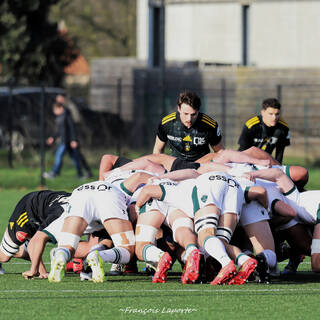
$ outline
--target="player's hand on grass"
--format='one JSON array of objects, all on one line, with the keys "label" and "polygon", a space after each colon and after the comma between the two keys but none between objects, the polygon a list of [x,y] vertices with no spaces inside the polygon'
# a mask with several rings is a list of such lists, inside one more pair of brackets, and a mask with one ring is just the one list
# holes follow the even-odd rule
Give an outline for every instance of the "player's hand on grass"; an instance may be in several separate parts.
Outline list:
[{"label": "player's hand on grass", "polygon": [[33,279],[34,279],[34,277],[39,275],[39,273],[38,272],[34,272],[30,270],[23,272],[22,275],[26,280]]},{"label": "player's hand on grass", "polygon": [[47,279],[49,274],[50,273],[44,272],[46,273],[40,273],[39,275],[39,279]]}]

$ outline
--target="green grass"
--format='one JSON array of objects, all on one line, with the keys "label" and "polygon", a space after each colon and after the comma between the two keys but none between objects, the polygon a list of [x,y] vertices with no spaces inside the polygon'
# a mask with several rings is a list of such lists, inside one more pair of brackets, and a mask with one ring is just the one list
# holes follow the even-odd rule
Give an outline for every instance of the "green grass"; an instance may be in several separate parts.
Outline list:
[{"label": "green grass", "polygon": [[[310,270],[310,259],[306,258],[299,268],[297,276],[292,278],[277,278],[270,285],[251,283],[241,286],[228,286],[214,287],[207,284],[181,285],[179,275],[181,269],[179,264],[175,264],[166,284],[151,284],[151,277],[143,274],[132,276],[108,276],[106,283],[96,284],[89,282],[81,282],[78,275],[72,274],[67,274],[63,282],[51,285],[47,280],[26,280],[20,275],[23,271],[28,270],[30,263],[16,258],[4,266],[6,274],[0,277],[0,319],[36,320],[41,319],[66,319],[70,320],[93,319],[228,319],[319,319],[320,275],[313,274]],[[26,193],[39,187],[40,183],[40,171],[36,165],[31,165],[27,168],[15,163],[15,169],[11,169],[4,165],[0,169],[0,236],[7,225],[8,219],[18,200]],[[52,181],[47,181],[47,187],[55,190],[59,189],[71,191],[75,187],[84,182],[75,179],[75,170],[67,160],[61,176]],[[320,189],[320,170],[311,167],[308,189]],[[49,270],[49,250],[53,247],[49,244],[44,255],[44,260]],[[92,161],[96,179],[98,174],[97,161]],[[143,269],[143,264],[139,263],[139,271]],[[285,263],[280,263],[280,270],[284,267]],[[110,265],[106,265],[104,270],[108,271]]]}]

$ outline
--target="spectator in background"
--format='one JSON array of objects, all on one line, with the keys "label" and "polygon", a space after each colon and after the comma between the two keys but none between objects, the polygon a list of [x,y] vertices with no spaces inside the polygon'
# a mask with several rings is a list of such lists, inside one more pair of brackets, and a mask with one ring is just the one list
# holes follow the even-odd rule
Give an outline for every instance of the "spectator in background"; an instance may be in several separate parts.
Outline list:
[{"label": "spectator in background", "polygon": [[201,104],[200,98],[196,93],[186,91],[179,94],[177,105],[177,111],[170,114],[164,117],[158,127],[156,139],[153,151],[154,154],[159,154],[163,152],[167,142],[171,150],[171,154],[177,158],[189,161],[195,161],[210,152],[210,145],[216,153],[217,152],[224,148],[221,141],[222,138],[219,126],[217,122],[206,114],[199,112]]},{"label": "spectator in background", "polygon": [[47,139],[47,144],[52,145],[54,141],[59,138],[59,143],[55,155],[55,161],[54,166],[51,172],[45,172],[44,177],[48,179],[54,179],[58,174],[59,176],[63,163],[63,156],[67,150],[76,168],[77,172],[78,178],[83,178],[78,147],[78,142],[76,137],[76,133],[74,123],[70,112],[62,103],[55,102],[53,106],[53,112],[56,117],[56,125],[57,125],[55,133]]},{"label": "spectator in background", "polygon": [[290,133],[288,125],[284,120],[280,118],[281,104],[276,98],[269,98],[264,100],[262,104],[261,115],[253,117],[246,122],[244,126],[238,141],[239,146],[239,151],[245,150],[253,146],[255,146],[265,151],[271,155],[275,149],[275,159],[280,163],[282,163],[284,151],[285,147],[290,145]]},{"label": "spectator in background", "polygon": [[[83,154],[81,151],[80,145],[78,140],[78,145],[77,149],[78,149],[79,158],[81,165],[85,171],[85,176],[86,178],[90,178],[93,177],[90,167]],[[56,102],[59,103],[63,104],[65,107],[66,108],[71,110],[71,111],[73,110],[68,107],[71,107],[70,102],[64,95],[57,95],[56,98]],[[75,115],[72,116],[76,123],[77,121],[74,117]],[[80,120],[79,116],[78,114],[78,123]]]}]

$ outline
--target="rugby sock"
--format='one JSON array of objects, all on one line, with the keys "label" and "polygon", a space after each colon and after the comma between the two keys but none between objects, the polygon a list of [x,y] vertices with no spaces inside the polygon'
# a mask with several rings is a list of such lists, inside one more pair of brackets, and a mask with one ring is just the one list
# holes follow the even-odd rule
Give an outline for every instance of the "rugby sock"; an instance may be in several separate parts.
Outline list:
[{"label": "rugby sock", "polygon": [[275,252],[269,249],[267,249],[262,252],[266,258],[266,260],[268,264],[268,265],[271,269],[275,267],[277,263],[277,258]]},{"label": "rugby sock", "polygon": [[165,252],[153,245],[147,244],[149,245],[144,246],[142,254],[143,256],[144,261],[149,262],[155,262],[155,263],[159,262],[161,255]]},{"label": "rugby sock", "polygon": [[187,245],[187,246],[185,250],[185,255],[184,253],[182,260],[183,258],[183,262],[187,262],[186,261],[190,253],[195,249],[197,249],[197,246],[194,244],[191,244]]},{"label": "rugby sock", "polygon": [[226,266],[231,260],[228,255],[226,251],[225,247],[222,241],[218,238],[214,236],[212,236],[205,239],[204,242],[203,246],[206,251],[214,258],[221,263],[222,267]]},{"label": "rugby sock", "polygon": [[99,254],[103,261],[118,264],[127,264],[130,260],[130,254],[128,250],[122,247],[114,247],[114,248],[101,251],[98,251]]},{"label": "rugby sock", "polygon": [[101,244],[97,244],[91,247],[89,252],[95,251],[95,250],[99,251],[106,250],[107,247],[105,245]]},{"label": "rugby sock", "polygon": [[54,254],[54,256],[57,260],[58,256],[59,255],[64,261],[64,263],[68,262],[71,258],[71,254],[69,250],[69,249],[63,247],[59,247],[55,249]]},{"label": "rugby sock", "polygon": [[239,267],[241,267],[243,263],[245,263],[249,258],[250,260],[250,257],[243,253],[242,253],[238,255],[235,261],[236,265]]}]

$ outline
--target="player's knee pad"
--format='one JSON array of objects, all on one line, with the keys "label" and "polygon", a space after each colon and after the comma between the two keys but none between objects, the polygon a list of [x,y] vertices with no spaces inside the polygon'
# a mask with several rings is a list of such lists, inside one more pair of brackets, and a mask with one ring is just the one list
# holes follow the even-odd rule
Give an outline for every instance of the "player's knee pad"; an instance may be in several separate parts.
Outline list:
[{"label": "player's knee pad", "polygon": [[132,230],[130,230],[128,231],[122,232],[111,235],[111,238],[115,247],[122,246],[131,246],[135,245],[135,238],[134,234]]},{"label": "player's knee pad", "polygon": [[221,240],[223,240],[229,243],[232,237],[233,232],[230,228],[226,227],[218,227],[217,229],[216,236]]},{"label": "player's knee pad", "polygon": [[211,214],[204,216],[196,218],[194,224],[195,231],[198,235],[200,231],[201,231],[208,228],[212,228],[216,229],[218,225],[219,217],[219,215],[214,213],[211,213]]},{"label": "player's knee pad", "polygon": [[311,250],[311,256],[312,254],[316,254],[320,253],[320,239],[312,239]]},{"label": "player's knee pad", "polygon": [[156,235],[158,231],[158,229],[152,226],[140,224],[139,223],[136,227],[136,233],[135,238],[136,242],[149,242],[154,244],[156,240]]},{"label": "player's knee pad", "polygon": [[0,249],[6,256],[11,257],[19,251],[19,245],[13,242],[11,238],[7,232],[5,232],[2,240],[0,245]]},{"label": "player's knee pad", "polygon": [[192,232],[194,230],[194,226],[192,220],[190,218],[182,217],[184,218],[179,218],[174,221],[172,225],[173,238],[175,242],[176,240],[176,232],[178,228],[183,227],[189,228]]},{"label": "player's knee pad", "polygon": [[80,236],[67,232],[62,232],[61,235],[61,239],[59,239],[58,244],[59,248],[60,247],[70,246],[76,250],[77,247],[80,240]]}]

